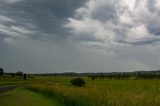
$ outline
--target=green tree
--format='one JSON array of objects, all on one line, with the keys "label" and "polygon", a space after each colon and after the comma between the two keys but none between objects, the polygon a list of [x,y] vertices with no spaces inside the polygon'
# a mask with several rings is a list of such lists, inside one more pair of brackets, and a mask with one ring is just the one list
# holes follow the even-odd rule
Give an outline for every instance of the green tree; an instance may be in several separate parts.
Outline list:
[{"label": "green tree", "polygon": [[27,74],[24,74],[23,77],[24,80],[28,79],[27,78]]},{"label": "green tree", "polygon": [[11,78],[14,78],[15,74],[13,72],[11,76],[13,77]]},{"label": "green tree", "polygon": [[85,81],[83,79],[79,78],[76,78],[71,80],[72,85],[81,87],[85,85]]},{"label": "green tree", "polygon": [[17,76],[23,77],[21,76],[23,76],[23,72],[19,71],[18,71],[14,74]]},{"label": "green tree", "polygon": [[0,76],[3,76],[4,72],[3,68],[0,68]]}]

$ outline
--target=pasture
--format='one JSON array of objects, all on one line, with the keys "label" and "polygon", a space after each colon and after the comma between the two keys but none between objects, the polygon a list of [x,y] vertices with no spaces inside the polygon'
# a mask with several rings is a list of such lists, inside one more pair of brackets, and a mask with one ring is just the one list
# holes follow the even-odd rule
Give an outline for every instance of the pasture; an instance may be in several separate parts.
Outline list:
[{"label": "pasture", "polygon": [[61,105],[66,106],[159,106],[160,104],[160,80],[135,80],[137,79],[116,80],[113,79],[109,80],[91,80],[91,78],[86,77],[82,77],[82,79],[86,82],[85,86],[81,87],[77,87],[72,85],[70,82],[71,78],[72,79],[77,77],[67,77],[63,76],[55,77],[41,76],[37,76],[33,79],[29,79],[25,81],[18,81],[21,83],[25,84],[25,90],[37,93],[51,99],[58,101]]}]

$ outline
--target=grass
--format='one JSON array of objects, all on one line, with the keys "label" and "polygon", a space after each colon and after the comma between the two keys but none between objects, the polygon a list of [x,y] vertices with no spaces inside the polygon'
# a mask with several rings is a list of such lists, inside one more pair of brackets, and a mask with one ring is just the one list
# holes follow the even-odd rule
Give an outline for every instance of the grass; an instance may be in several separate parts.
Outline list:
[{"label": "grass", "polygon": [[16,77],[12,78],[12,77],[8,75],[4,75],[0,77],[0,86],[14,85],[26,83],[25,82],[23,79],[19,79],[19,77]]},{"label": "grass", "polygon": [[10,91],[4,94],[0,95],[0,106],[60,106],[60,104],[58,102],[51,98],[48,98],[38,93],[34,92],[31,91],[24,88],[20,88],[16,89],[12,91]]},{"label": "grass", "polygon": [[[35,77],[34,79],[28,80],[24,82],[27,83],[27,92],[29,91],[33,93],[33,92],[37,94],[38,93],[48,98],[54,98],[53,100],[59,101],[59,102],[65,106],[160,106],[160,80],[94,80],[94,81],[86,77],[82,78],[86,81],[86,85],[83,87],[76,87],[71,85],[70,80],[76,77]],[[33,105],[35,106],[39,106],[38,103],[37,105]],[[45,99],[41,100],[45,102]],[[49,106],[47,103],[45,106]],[[12,97],[12,99],[14,98],[16,97]],[[31,98],[34,99],[35,97]],[[8,101],[10,100],[5,100]]]},{"label": "grass", "polygon": [[[45,95],[46,94],[54,98],[55,98],[66,106],[159,106],[160,104],[160,80],[108,80],[96,81],[98,80],[93,81],[87,78],[83,78],[87,81],[87,85],[83,87],[75,87],[70,85],[69,82],[71,78],[69,76],[68,80],[67,77],[58,77],[48,78],[48,82],[46,78],[48,77],[44,78],[46,83],[43,82],[43,85],[41,82],[36,84],[31,85],[30,88],[31,89],[35,91],[39,92]],[[57,83],[55,82],[58,78],[61,83]],[[43,80],[42,76],[40,79]],[[66,81],[63,83],[64,79]]]}]

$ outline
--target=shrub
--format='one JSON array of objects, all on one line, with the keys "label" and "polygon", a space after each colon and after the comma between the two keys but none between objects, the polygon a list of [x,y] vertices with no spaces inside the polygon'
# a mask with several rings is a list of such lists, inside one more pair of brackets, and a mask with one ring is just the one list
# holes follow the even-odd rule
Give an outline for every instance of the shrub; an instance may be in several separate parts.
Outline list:
[{"label": "shrub", "polygon": [[3,76],[4,73],[3,68],[0,68],[0,76]]},{"label": "shrub", "polygon": [[81,87],[85,85],[85,81],[83,79],[79,78],[76,78],[71,80],[72,85]]},{"label": "shrub", "polygon": [[13,72],[11,76],[13,77],[11,78],[14,78],[15,74]]},{"label": "shrub", "polygon": [[24,74],[23,77],[24,80],[28,79],[27,78],[27,74]]},{"label": "shrub", "polygon": [[19,71],[18,71],[14,74],[17,76],[23,77],[21,76],[23,76],[23,72]]}]

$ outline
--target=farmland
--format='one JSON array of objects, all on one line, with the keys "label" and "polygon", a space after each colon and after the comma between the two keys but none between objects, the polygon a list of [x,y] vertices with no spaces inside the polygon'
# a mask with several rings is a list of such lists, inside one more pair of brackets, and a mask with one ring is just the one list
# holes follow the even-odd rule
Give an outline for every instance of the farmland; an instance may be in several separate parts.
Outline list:
[{"label": "farmland", "polygon": [[[19,83],[23,83],[26,90],[40,94],[48,98],[50,98],[57,101],[63,105],[66,106],[159,106],[160,104],[160,80],[136,80],[134,79],[118,80],[113,79],[109,80],[91,80],[90,78],[86,77],[82,77],[82,78],[86,83],[86,85],[82,87],[78,87],[71,85],[70,80],[77,77],[71,77],[61,76],[55,77],[41,76],[37,76],[33,79],[29,79],[25,81],[19,81]],[[11,81],[12,83],[15,81]]]}]

